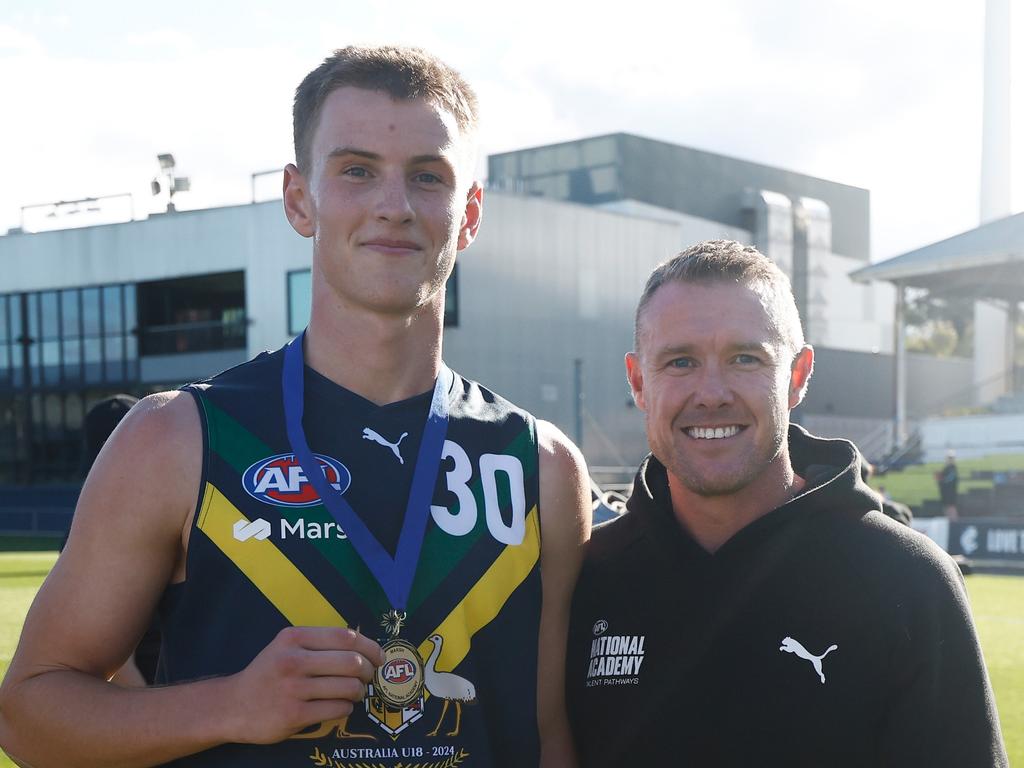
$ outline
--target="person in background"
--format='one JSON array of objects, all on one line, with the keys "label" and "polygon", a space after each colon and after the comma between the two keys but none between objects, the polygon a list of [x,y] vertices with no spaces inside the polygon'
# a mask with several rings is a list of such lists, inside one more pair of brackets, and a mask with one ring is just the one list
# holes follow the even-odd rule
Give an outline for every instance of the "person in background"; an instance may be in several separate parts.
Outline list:
[{"label": "person in background", "polygon": [[[129,394],[121,393],[98,401],[89,409],[83,421],[84,450],[82,457],[82,475],[84,479],[88,474],[108,439],[122,420],[139,399]],[[160,648],[160,636],[159,625],[155,616],[131,657],[125,663],[109,681],[122,686],[139,687],[154,684]]]},{"label": "person in background", "polygon": [[[881,509],[884,514],[896,521],[910,527],[913,519],[913,512],[909,506],[901,502],[895,501],[886,491],[885,486],[879,486],[876,492],[880,499]],[[875,472],[875,468],[872,464],[862,457],[862,478],[866,485]]]},{"label": "person in background", "polygon": [[103,447],[118,425],[134,405],[138,403],[139,399],[129,394],[120,393],[103,399],[93,404],[86,413],[83,422],[83,433],[84,449],[81,462],[83,479],[87,476]]},{"label": "person in background", "polygon": [[958,520],[958,514],[957,506],[959,477],[955,454],[952,449],[947,452],[945,465],[935,475],[939,490],[940,498],[944,514],[951,520]]}]

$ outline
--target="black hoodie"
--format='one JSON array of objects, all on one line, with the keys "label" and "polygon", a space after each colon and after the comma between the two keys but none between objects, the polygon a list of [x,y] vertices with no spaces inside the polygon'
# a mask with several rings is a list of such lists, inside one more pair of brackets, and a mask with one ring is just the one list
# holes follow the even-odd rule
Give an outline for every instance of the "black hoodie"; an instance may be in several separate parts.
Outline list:
[{"label": "black hoodie", "polygon": [[817,439],[794,425],[789,434],[791,460],[806,484],[800,495],[742,529],[712,555],[683,531],[672,512],[665,467],[651,456],[640,467],[625,515],[596,528],[574,599],[566,670],[568,706],[582,767],[594,766],[923,766],[1006,766],[995,707],[959,571],[948,556],[923,536],[888,519],[878,511],[878,498],[860,479],[859,453],[848,441]]}]

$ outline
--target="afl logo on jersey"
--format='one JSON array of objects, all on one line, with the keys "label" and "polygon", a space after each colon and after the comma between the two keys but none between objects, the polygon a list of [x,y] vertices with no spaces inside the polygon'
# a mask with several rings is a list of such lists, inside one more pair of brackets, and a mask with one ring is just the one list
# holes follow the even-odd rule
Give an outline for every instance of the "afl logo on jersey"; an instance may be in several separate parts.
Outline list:
[{"label": "afl logo on jersey", "polygon": [[[264,503],[286,507],[307,507],[319,504],[320,499],[314,488],[305,475],[294,454],[286,453],[263,459],[251,465],[244,473],[242,479],[243,488],[250,496]],[[320,454],[314,454],[327,480],[335,490],[344,493],[351,483],[351,474],[343,464],[334,458]]]}]

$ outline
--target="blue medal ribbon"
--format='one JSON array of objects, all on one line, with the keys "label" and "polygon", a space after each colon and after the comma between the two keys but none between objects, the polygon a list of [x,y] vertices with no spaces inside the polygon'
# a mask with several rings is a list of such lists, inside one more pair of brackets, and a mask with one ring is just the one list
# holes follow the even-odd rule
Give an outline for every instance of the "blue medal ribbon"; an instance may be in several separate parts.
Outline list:
[{"label": "blue medal ribbon", "polygon": [[287,436],[292,450],[306,477],[312,484],[327,510],[346,534],[351,544],[383,589],[393,608],[403,611],[407,603],[421,551],[448,425],[449,393],[453,379],[452,371],[442,364],[438,374],[414,470],[410,492],[394,559],[389,555],[341,493],[334,489],[308,446],[302,424],[304,405],[304,363],[303,352],[305,331],[286,345],[282,376],[282,386]]}]

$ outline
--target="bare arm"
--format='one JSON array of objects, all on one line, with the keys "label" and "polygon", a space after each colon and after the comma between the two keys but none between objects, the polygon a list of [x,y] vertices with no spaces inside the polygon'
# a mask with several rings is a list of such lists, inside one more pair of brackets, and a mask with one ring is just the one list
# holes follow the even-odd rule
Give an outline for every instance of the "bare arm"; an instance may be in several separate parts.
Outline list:
[{"label": "bare arm", "polygon": [[538,656],[538,713],[541,743],[541,765],[562,768],[577,765],[565,707],[565,655],[571,597],[590,535],[591,511],[589,478],[583,457],[575,445],[550,423],[538,422],[540,462],[541,566],[543,605],[541,617]]},{"label": "bare arm", "polygon": [[141,400],[106,443],[83,489],[67,546],[31,606],[18,648],[0,691],[0,745],[32,768],[67,765],[70,759],[77,766],[144,766],[162,763],[224,742],[277,741],[315,722],[347,716],[373,672],[367,657],[379,661],[379,647],[347,628],[286,628],[241,674],[161,688],[124,688],[105,682],[133,652],[167,583],[184,578],[184,556],[201,475],[201,428],[191,395],[167,392]]}]

